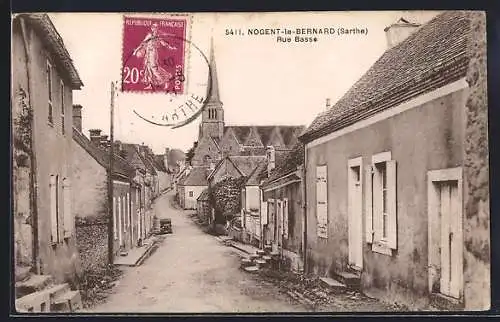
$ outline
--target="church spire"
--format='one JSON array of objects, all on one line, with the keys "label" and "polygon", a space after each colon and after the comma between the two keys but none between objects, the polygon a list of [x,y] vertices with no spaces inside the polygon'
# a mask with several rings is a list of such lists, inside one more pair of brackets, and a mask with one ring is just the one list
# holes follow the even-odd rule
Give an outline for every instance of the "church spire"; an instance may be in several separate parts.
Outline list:
[{"label": "church spire", "polygon": [[214,103],[220,103],[219,90],[216,65],[214,51],[213,37],[211,38],[210,51],[210,65],[211,87],[211,93],[210,97],[208,101]]}]

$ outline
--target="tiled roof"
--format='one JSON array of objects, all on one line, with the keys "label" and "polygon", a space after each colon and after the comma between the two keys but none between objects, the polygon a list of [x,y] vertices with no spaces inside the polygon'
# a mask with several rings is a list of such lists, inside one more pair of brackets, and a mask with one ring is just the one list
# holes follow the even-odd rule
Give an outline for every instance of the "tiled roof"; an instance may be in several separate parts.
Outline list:
[{"label": "tiled roof", "polygon": [[125,158],[130,164],[136,168],[138,168],[146,170],[145,165],[141,157],[139,156],[140,154],[137,148],[137,144],[123,143],[121,145],[122,149],[124,152]]},{"label": "tiled roof", "polygon": [[164,156],[162,155],[154,155],[154,162],[155,168],[159,171],[163,172],[167,172],[167,170],[165,166],[164,160]]},{"label": "tiled roof", "polygon": [[273,125],[269,126],[225,126],[224,133],[231,128],[239,143],[243,145],[250,133],[252,128],[256,129],[258,136],[262,144],[265,148],[270,142],[271,137],[272,133],[275,129],[279,132],[283,139],[284,146],[292,146],[295,142],[296,138],[305,128],[305,126],[287,125]]},{"label": "tiled roof", "polygon": [[207,187],[206,189],[204,189],[197,199],[199,201],[208,201],[209,199],[209,191]]},{"label": "tiled roof", "polygon": [[61,37],[47,14],[43,13],[30,13],[28,14],[20,14],[14,18],[16,19],[19,17],[26,18],[27,23],[33,26],[34,29],[48,47],[48,49],[54,56],[57,60],[56,64],[60,69],[64,71],[70,81],[73,90],[80,89],[83,85],[79,75],[67,50]]},{"label": "tiled roof", "polygon": [[387,50],[372,66],[331,109],[318,115],[309,127],[300,138],[304,142],[308,142],[352,124],[386,109],[390,108],[410,99],[455,81],[465,76],[469,58],[466,53],[467,40],[470,30],[467,11],[448,11],[437,16],[399,44]]},{"label": "tiled roof", "polygon": [[267,183],[273,181],[294,171],[296,171],[297,167],[303,164],[304,156],[304,145],[298,142],[293,149],[282,157],[276,161],[276,167],[271,172],[269,178],[264,182]]},{"label": "tiled roof", "polygon": [[[97,146],[88,139],[84,134],[73,128],[73,140],[76,142],[103,167],[107,169],[109,166],[109,152],[105,149]],[[113,162],[113,173],[128,177],[131,176],[134,169],[126,160],[117,154],[116,153]]]},{"label": "tiled roof", "polygon": [[254,171],[256,167],[263,163],[267,163],[267,158],[264,156],[229,156],[228,158],[233,164],[242,174],[242,175],[246,177],[250,176],[253,171]]},{"label": "tiled roof", "polygon": [[209,168],[207,167],[193,167],[187,176],[182,183],[182,185],[187,186],[208,186],[208,182],[207,179]]},{"label": "tiled roof", "polygon": [[267,173],[267,162],[263,162],[258,165],[253,171],[248,178],[246,182],[246,185],[260,185],[262,179],[263,180],[264,179]]}]

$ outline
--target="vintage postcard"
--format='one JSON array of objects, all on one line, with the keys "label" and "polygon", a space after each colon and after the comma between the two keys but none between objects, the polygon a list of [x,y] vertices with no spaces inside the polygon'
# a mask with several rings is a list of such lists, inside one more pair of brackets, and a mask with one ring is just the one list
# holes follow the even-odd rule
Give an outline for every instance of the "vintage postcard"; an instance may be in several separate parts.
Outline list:
[{"label": "vintage postcard", "polygon": [[352,12],[222,13],[21,13],[12,15],[12,219],[14,311],[18,313],[247,313],[481,311],[490,309],[490,233],[486,51],[486,14],[479,11],[358,11]]}]

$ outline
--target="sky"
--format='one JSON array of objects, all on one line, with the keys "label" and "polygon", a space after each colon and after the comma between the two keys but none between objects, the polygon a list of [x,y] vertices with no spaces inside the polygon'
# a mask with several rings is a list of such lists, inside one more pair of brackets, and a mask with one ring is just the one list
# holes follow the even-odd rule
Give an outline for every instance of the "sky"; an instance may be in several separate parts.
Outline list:
[{"label": "sky", "polygon": [[[190,40],[208,57],[212,37],[216,62],[220,96],[224,109],[226,125],[309,125],[318,114],[326,109],[325,102],[328,97],[333,104],[352,86],[387,49],[385,28],[402,17],[413,22],[424,23],[435,16],[437,12],[380,11],[376,12],[313,12],[277,13],[192,13],[189,31]],[[123,30],[123,13],[54,13],[49,15],[63,40],[84,84],[82,90],[74,91],[73,104],[82,104],[83,130],[87,136],[89,129],[99,128],[108,135],[110,126],[110,82],[120,80]],[[158,155],[168,148],[189,149],[197,138],[201,116],[185,126],[175,129],[154,125],[138,118],[132,111],[139,108],[143,110],[163,108],[165,97],[160,94],[136,94],[118,93],[115,103],[114,138],[125,142],[148,144]],[[315,43],[295,43],[293,37],[291,43],[279,43],[273,35],[250,36],[246,33],[249,28],[328,28],[326,27],[367,29],[368,34],[333,35],[320,35]],[[200,58],[191,50],[192,69],[187,76],[197,84],[208,74],[199,65]],[[226,35],[226,29],[242,29],[244,36]],[[136,17],[148,17],[152,15],[136,13]],[[152,17],[170,16],[167,14],[158,14]]]}]

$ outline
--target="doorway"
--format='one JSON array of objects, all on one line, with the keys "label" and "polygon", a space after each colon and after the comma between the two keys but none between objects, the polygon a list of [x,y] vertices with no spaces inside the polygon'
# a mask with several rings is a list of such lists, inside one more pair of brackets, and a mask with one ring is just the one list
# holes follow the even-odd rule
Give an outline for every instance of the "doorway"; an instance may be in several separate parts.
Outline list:
[{"label": "doorway", "polygon": [[363,244],[362,237],[363,239],[362,220],[362,182],[361,177],[362,169],[362,158],[351,159],[348,163],[348,247],[349,255],[348,253],[350,267],[357,270],[361,270],[363,266],[363,257],[362,248]]},{"label": "doorway", "polygon": [[461,299],[463,291],[463,255],[464,243],[463,239],[462,194],[462,168],[456,168],[452,169],[429,171],[429,237],[430,287],[430,292],[439,294],[456,299]]}]

